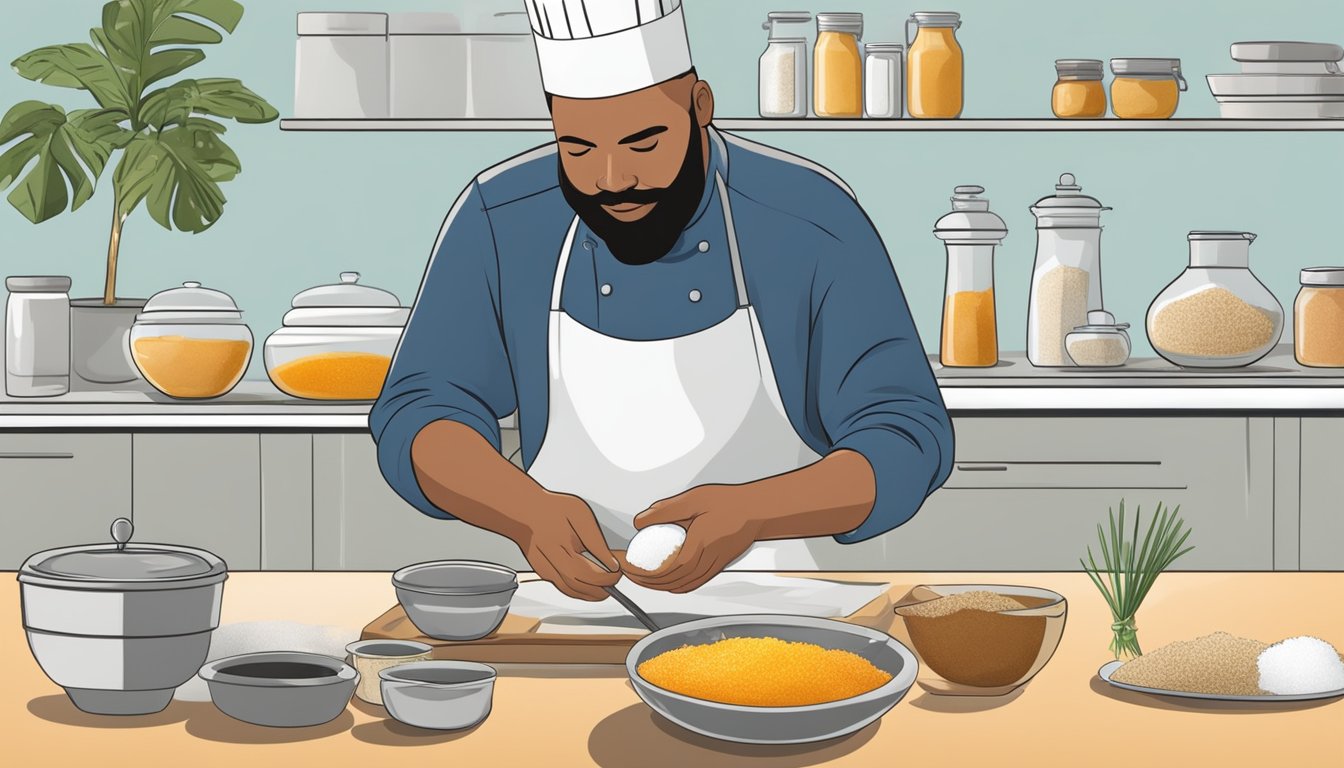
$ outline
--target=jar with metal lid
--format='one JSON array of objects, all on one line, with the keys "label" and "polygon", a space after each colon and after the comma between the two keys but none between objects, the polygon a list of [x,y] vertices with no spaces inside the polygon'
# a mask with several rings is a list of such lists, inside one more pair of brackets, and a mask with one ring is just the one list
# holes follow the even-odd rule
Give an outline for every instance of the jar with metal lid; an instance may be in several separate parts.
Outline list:
[{"label": "jar with metal lid", "polygon": [[995,249],[1007,234],[1006,223],[989,209],[989,200],[979,197],[985,190],[980,186],[957,186],[951,199],[953,210],[940,218],[935,225],[934,235],[945,243],[948,261],[940,349],[940,364],[950,367],[991,367],[998,363],[997,327],[994,294],[993,258]]},{"label": "jar with metal lid", "polygon": [[863,62],[859,49],[863,28],[863,15],[859,13],[820,13],[816,15],[818,35],[814,47],[814,112],[819,117],[842,118],[860,118],[863,113],[863,94],[862,90]]},{"label": "jar with metal lid", "polygon": [[305,290],[295,296],[292,309],[284,315],[282,326],[264,342],[264,359],[267,372],[273,384],[283,392],[298,398],[324,400],[373,400],[379,396],[410,311],[389,291],[357,284],[361,276],[356,272],[341,272],[339,283],[319,286]]},{"label": "jar with metal lid", "polygon": [[1130,323],[1116,323],[1114,315],[1106,310],[1092,310],[1087,313],[1087,322],[1067,334],[1065,342],[1067,352],[1075,367],[1114,367],[1123,365],[1129,358],[1132,349],[1127,330]]},{"label": "jar with metal lid", "polygon": [[1038,200],[1030,209],[1036,219],[1037,247],[1029,294],[1026,351],[1029,362],[1036,366],[1069,366],[1070,362],[1065,345],[1065,335],[1086,322],[1088,310],[1103,308],[1100,239],[1102,231],[1100,214],[1110,209],[1091,196],[1084,195],[1073,174],[1065,173],[1060,176],[1053,195]]},{"label": "jar with metal lid", "polygon": [[759,60],[758,85],[759,115],[768,118],[801,118],[807,116],[807,44],[804,34],[785,34],[781,29],[782,25],[806,23],[812,19],[811,13],[803,12],[770,12],[762,27],[769,31],[767,46]]},{"label": "jar with metal lid", "polygon": [[1301,288],[1294,302],[1294,347],[1295,357],[1299,364],[1310,367],[1344,367],[1344,267],[1316,267],[1301,270],[1300,277]]},{"label": "jar with metal lid", "polygon": [[174,398],[194,399],[218,397],[232,390],[246,371],[253,348],[253,336],[233,299],[227,293],[203,287],[199,282],[184,282],[181,287],[161,291],[150,298],[135,319],[129,337],[131,355],[141,375],[160,392]]},{"label": "jar with metal lid", "polygon": [[1102,81],[1104,72],[1102,60],[1080,59],[1060,59],[1055,62],[1057,81],[1052,90],[1051,105],[1053,114],[1059,118],[1070,119],[1104,118],[1107,108],[1107,97]]},{"label": "jar with metal lid", "polygon": [[[909,47],[906,66],[908,110],[910,117],[926,119],[949,119],[959,117],[963,109],[964,81],[964,53],[954,33],[961,27],[960,14],[953,12],[916,12],[906,22],[906,42]],[[915,36],[911,37],[910,29],[913,24],[916,28]]]},{"label": "jar with metal lid", "polygon": [[1114,78],[1111,85],[1111,108],[1116,117],[1128,119],[1169,119],[1176,111],[1179,99],[1179,92],[1187,90],[1188,86],[1182,74],[1180,59],[1154,58],[1118,58],[1109,60]]},{"label": "jar with metal lid", "polygon": [[5,393],[12,397],[41,397],[62,395],[69,391],[70,377],[70,305],[68,293],[72,281],[67,276],[13,276],[5,279],[7,291],[5,329]]},{"label": "jar with metal lid", "polygon": [[865,44],[865,69],[864,73],[865,117],[890,119],[902,117],[904,105],[904,82],[902,62],[904,46],[898,43],[875,43]]}]

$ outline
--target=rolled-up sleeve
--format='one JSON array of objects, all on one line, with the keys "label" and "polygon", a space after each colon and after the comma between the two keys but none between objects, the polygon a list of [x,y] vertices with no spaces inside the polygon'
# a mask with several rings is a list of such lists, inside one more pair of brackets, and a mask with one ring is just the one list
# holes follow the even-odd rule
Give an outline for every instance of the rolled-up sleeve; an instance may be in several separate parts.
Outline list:
[{"label": "rolled-up sleeve", "polygon": [[818,271],[813,296],[813,327],[809,344],[809,369],[814,375],[819,416],[834,449],[851,449],[866,457],[875,475],[876,497],[868,517],[857,529],[834,536],[841,543],[855,543],[884,533],[910,520],[926,498],[948,478],[953,460],[953,429],[891,262],[875,230],[855,205],[853,221],[837,237],[835,250]]},{"label": "rolled-up sleeve", "polygon": [[[412,442],[424,426],[441,419],[456,421],[474,429],[500,449],[499,419],[516,410],[516,398],[499,313],[499,270],[494,238],[477,184],[473,182],[457,199],[445,220],[381,394],[370,413],[369,426],[377,447],[378,464],[386,481],[403,499],[428,515],[447,519],[453,515],[431,503],[420,488],[411,459]],[[449,464],[453,458],[444,456],[440,460]]]}]

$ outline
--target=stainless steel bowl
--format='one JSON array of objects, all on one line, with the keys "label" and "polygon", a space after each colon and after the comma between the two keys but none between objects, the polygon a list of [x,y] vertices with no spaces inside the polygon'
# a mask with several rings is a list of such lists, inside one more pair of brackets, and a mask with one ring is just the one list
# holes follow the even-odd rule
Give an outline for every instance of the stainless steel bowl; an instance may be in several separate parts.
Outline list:
[{"label": "stainless steel bowl", "polygon": [[448,560],[422,563],[405,567],[393,574],[392,580],[398,600],[415,626],[427,636],[438,639],[456,641],[475,640],[490,634],[497,628],[507,614],[511,599],[518,586],[517,573],[504,566],[486,562],[465,560]]},{"label": "stainless steel bowl", "polygon": [[483,721],[490,714],[496,671],[488,665],[461,661],[422,661],[398,665],[380,672],[380,688],[384,705],[391,716],[400,722],[420,728],[446,730],[469,728]]},{"label": "stainless steel bowl", "polygon": [[[917,677],[918,663],[912,652],[891,636],[873,629],[832,620],[782,615],[740,615],[708,618],[679,624],[645,636],[630,650],[626,661],[627,673],[639,697],[652,709],[681,727],[712,738],[749,744],[791,744],[823,741],[856,732],[884,715],[905,695]],[[877,689],[847,699],[807,706],[771,707],[734,705],[694,698],[663,689],[643,679],[637,671],[641,663],[660,654],[687,645],[699,645],[736,637],[771,637],[789,641],[813,643],[825,648],[846,650],[855,653],[892,675],[892,679]]]},{"label": "stainless steel bowl", "polygon": [[[274,727],[301,727],[318,725],[335,719],[346,709],[359,679],[359,673],[343,661],[319,654],[296,652],[263,652],[238,655],[210,662],[202,666],[198,675],[207,682],[212,700],[221,711],[235,719],[258,725]],[[303,671],[310,667],[319,668],[310,672]]]}]

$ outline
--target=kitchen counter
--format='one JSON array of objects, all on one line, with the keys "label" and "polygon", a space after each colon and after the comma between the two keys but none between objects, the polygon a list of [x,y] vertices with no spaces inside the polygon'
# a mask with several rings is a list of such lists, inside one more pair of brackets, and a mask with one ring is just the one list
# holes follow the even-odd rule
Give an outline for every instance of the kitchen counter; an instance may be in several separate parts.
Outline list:
[{"label": "kitchen counter", "polygon": [[[881,720],[846,738],[817,745],[756,747],[718,742],[686,732],[660,719],[639,701],[617,666],[613,674],[504,674],[497,683],[492,714],[483,724],[463,733],[418,731],[387,719],[382,709],[356,701],[331,724],[305,729],[266,729],[231,720],[206,703],[175,702],[161,713],[131,719],[82,714],[42,673],[24,645],[17,584],[12,572],[0,573],[0,661],[6,686],[0,701],[7,761],[15,765],[202,766],[471,765],[734,766],[748,759],[760,766],[1025,765],[1160,766],[1235,765],[1339,766],[1344,754],[1338,735],[1344,702],[1282,703],[1267,707],[1164,699],[1114,690],[1095,676],[1108,657],[1110,617],[1100,596],[1083,573],[957,574],[890,573],[869,575],[899,584],[975,582],[1029,584],[1059,591],[1070,601],[1066,630],[1055,657],[1019,694],[993,700],[935,697],[916,687]],[[1344,572],[1311,573],[1170,573],[1160,577],[1139,614],[1139,639],[1148,648],[1221,630],[1269,641],[1307,633],[1344,646],[1344,615],[1329,596],[1344,592]],[[360,628],[395,601],[387,573],[239,573],[231,574],[225,589],[222,621],[283,620]]]}]

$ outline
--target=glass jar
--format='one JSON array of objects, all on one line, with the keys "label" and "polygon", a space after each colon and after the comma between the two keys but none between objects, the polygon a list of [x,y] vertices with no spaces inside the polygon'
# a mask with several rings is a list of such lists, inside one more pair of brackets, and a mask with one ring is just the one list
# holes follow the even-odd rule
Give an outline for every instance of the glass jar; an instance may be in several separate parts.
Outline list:
[{"label": "glass jar", "polygon": [[1067,334],[1087,322],[1087,311],[1103,308],[1102,293],[1100,240],[1102,228],[1099,222],[1101,212],[1111,210],[1092,197],[1084,195],[1073,174],[1065,173],[1060,176],[1055,195],[1040,199],[1029,209],[1036,218],[1037,247],[1029,294],[1026,350],[1028,361],[1035,366],[1070,366],[1065,342]]},{"label": "glass jar", "polygon": [[989,209],[989,200],[977,196],[985,191],[982,186],[957,186],[951,199],[953,210],[936,221],[934,235],[945,243],[948,259],[940,350],[940,364],[950,367],[989,367],[998,364],[998,353],[993,266],[994,249],[1007,235],[1006,223]]},{"label": "glass jar", "polygon": [[1147,314],[1147,332],[1151,345],[1159,355],[1176,365],[1190,367],[1238,367],[1254,363],[1270,351],[1280,338],[1283,324],[1283,309],[1271,291],[1258,280],[1249,268],[1249,246],[1256,236],[1246,232],[1193,231],[1188,234],[1190,254],[1188,268],[1155,298]]},{"label": "glass jar", "polygon": [[1107,98],[1103,83],[1103,61],[1086,59],[1056,59],[1057,81],[1052,89],[1051,108],[1056,117],[1066,119],[1084,119],[1105,117],[1107,107]]},{"label": "glass jar", "polygon": [[811,20],[811,14],[803,12],[771,12],[762,27],[770,32],[767,46],[759,60],[758,85],[759,115],[766,118],[801,118],[807,116],[807,48],[805,36],[800,35],[786,36],[780,32],[779,25],[804,23]]},{"label": "glass jar", "polygon": [[5,279],[7,291],[5,329],[5,393],[12,397],[40,397],[61,395],[69,392],[70,372],[70,306],[68,292],[72,282],[67,276],[14,276]]},{"label": "glass jar", "polygon": [[264,345],[264,359],[268,376],[277,388],[294,397],[319,400],[373,400],[379,396],[410,311],[390,292],[357,284],[360,275],[356,272],[341,272],[339,284],[318,286],[301,292],[293,299],[293,308],[283,317],[283,326],[268,337]]},{"label": "glass jar", "polygon": [[1310,367],[1344,367],[1344,267],[1316,267],[1302,270],[1300,274],[1301,288],[1294,302],[1294,350],[1297,363]]},{"label": "glass jar", "polygon": [[890,119],[902,117],[904,104],[903,92],[904,82],[902,62],[904,46],[898,43],[870,43],[865,46],[865,69],[864,73],[865,117]]},{"label": "glass jar", "polygon": [[1132,348],[1127,331],[1130,323],[1116,323],[1113,313],[1103,310],[1092,310],[1087,313],[1087,323],[1077,327],[1066,336],[1065,344],[1068,355],[1075,366],[1084,367],[1115,367],[1123,365],[1129,358]]},{"label": "glass jar", "polygon": [[[961,26],[960,14],[949,12],[916,12],[905,22],[908,48],[907,83],[908,112],[911,117],[927,119],[948,119],[960,117],[963,107],[963,85],[964,53],[955,36],[955,30]],[[910,39],[910,28],[913,23],[917,28],[914,38]]]},{"label": "glass jar", "polygon": [[232,390],[246,371],[253,349],[253,337],[233,299],[225,293],[202,287],[199,282],[184,282],[181,287],[162,291],[151,297],[136,317],[129,336],[131,356],[142,376],[158,391],[172,398],[197,399],[218,397]]},{"label": "glass jar", "polygon": [[814,111],[818,117],[841,118],[857,118],[862,116],[863,108],[862,77],[863,64],[859,49],[863,25],[862,13],[820,13],[816,16],[818,33],[814,49]]},{"label": "glass jar", "polygon": [[1180,91],[1187,91],[1187,84],[1181,72],[1180,59],[1148,58],[1121,58],[1109,60],[1114,77],[1111,86],[1111,108],[1116,117],[1127,119],[1166,119],[1171,117],[1177,109]]}]

